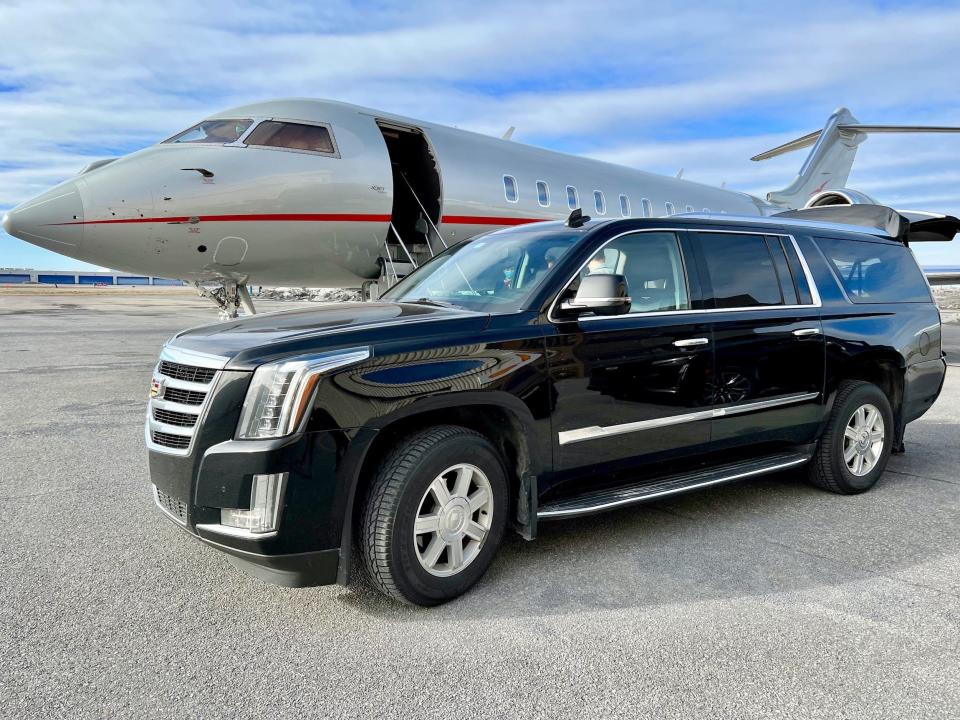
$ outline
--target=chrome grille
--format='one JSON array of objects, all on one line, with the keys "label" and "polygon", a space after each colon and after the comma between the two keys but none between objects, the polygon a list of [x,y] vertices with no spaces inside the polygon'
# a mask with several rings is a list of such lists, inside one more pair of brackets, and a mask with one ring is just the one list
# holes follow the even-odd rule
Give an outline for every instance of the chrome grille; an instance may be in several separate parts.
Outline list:
[{"label": "chrome grille", "polygon": [[192,437],[187,435],[180,435],[154,430],[152,433],[152,439],[155,444],[174,449],[185,449],[189,447]]},{"label": "chrome grille", "polygon": [[203,384],[208,384],[213,378],[216,373],[216,369],[188,365],[164,360],[165,361],[161,361],[158,369],[160,374],[178,380]]},{"label": "chrome grille", "polygon": [[193,406],[202,404],[206,396],[206,392],[193,391],[175,387],[166,387],[163,398],[169,402],[174,403]]},{"label": "chrome grille", "polygon": [[186,456],[190,452],[194,435],[202,417],[219,371],[226,364],[227,358],[201,354],[172,347],[165,347],[155,369],[145,431],[147,446],[153,451]]},{"label": "chrome grille", "polygon": [[188,508],[186,503],[162,491],[154,485],[153,487],[155,502],[160,508],[178,522],[185,525],[187,524]]},{"label": "chrome grille", "polygon": [[178,412],[154,407],[153,412],[153,416],[156,421],[164,424],[182,427],[193,427],[196,423],[198,416],[194,414]]}]

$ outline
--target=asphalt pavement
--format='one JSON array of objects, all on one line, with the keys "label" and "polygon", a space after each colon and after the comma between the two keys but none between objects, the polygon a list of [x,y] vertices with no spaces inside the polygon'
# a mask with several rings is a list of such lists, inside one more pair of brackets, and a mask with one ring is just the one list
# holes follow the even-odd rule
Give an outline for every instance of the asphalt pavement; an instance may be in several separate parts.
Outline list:
[{"label": "asphalt pavement", "polygon": [[694,493],[615,513],[543,526],[535,543],[510,536],[490,571],[469,595],[437,609],[398,606],[366,586],[284,589],[250,578],[171,524],[153,505],[141,430],[151,370],[162,342],[181,327],[214,319],[209,304],[183,296],[39,296],[0,296],[0,716],[12,718],[371,717],[385,718],[684,717],[707,718],[944,718],[960,716],[960,325],[950,325],[947,338],[953,364],[938,405],[907,430],[907,454],[893,458],[878,487],[862,496],[840,497],[812,488],[795,472]]}]

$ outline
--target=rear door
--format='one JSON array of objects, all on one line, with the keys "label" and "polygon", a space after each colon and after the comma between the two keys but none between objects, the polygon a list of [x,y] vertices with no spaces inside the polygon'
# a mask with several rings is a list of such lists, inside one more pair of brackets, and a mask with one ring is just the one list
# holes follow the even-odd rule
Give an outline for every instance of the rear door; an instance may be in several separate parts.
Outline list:
[{"label": "rear door", "polygon": [[714,345],[714,371],[711,386],[712,410],[712,448],[718,450],[740,446],[779,445],[805,443],[814,440],[824,407],[825,348],[820,317],[819,296],[792,236],[753,232],[699,231],[690,233],[696,258]]}]

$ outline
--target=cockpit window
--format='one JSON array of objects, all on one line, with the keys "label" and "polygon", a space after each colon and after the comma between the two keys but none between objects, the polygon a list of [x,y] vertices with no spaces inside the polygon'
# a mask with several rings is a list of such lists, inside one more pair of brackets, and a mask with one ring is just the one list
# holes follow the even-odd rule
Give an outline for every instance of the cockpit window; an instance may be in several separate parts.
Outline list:
[{"label": "cockpit window", "polygon": [[251,119],[217,119],[203,121],[192,127],[164,141],[164,143],[192,143],[225,144],[237,141],[250,126],[254,120]]},{"label": "cockpit window", "polygon": [[333,154],[335,150],[329,128],[322,126],[276,121],[264,121],[258,125],[245,141],[247,145],[273,147]]}]

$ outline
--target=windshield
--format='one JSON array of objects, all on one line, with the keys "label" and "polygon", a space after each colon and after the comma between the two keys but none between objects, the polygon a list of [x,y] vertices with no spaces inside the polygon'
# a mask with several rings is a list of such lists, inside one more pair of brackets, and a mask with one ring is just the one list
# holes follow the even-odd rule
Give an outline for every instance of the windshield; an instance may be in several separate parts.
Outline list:
[{"label": "windshield", "polygon": [[434,258],[403,280],[382,296],[386,300],[409,302],[429,302],[454,305],[479,312],[508,313],[524,309],[534,292],[550,274],[556,264],[583,236],[577,233],[562,234],[555,231],[513,230],[489,234],[461,244]]},{"label": "windshield", "polygon": [[200,143],[223,144],[237,141],[252,123],[252,119],[219,119],[204,121],[164,141],[164,143]]}]

